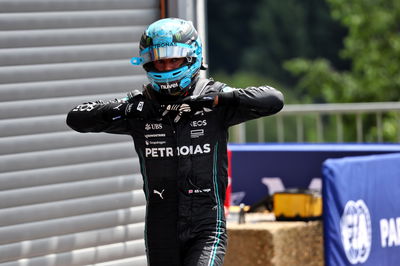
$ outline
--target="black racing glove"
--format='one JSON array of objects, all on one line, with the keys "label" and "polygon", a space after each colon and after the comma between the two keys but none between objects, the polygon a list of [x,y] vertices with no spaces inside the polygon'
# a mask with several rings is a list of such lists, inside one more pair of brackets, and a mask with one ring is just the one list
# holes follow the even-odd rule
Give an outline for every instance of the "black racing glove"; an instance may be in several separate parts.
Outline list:
[{"label": "black racing glove", "polygon": [[179,102],[179,104],[173,103],[175,104],[170,104],[164,105],[161,107],[165,109],[164,110],[162,114],[162,116],[166,116],[167,114],[171,112],[175,112],[176,114],[174,121],[176,123],[180,120],[184,113],[190,113],[191,111],[191,109],[189,105],[184,103],[180,104]]},{"label": "black racing glove", "polygon": [[200,110],[204,108],[208,108],[210,109],[216,106],[215,105],[216,98],[218,94],[216,93],[209,93],[211,94],[200,95],[196,95],[185,97],[182,101],[183,103],[188,104],[191,108],[193,110]]},{"label": "black racing glove", "polygon": [[212,93],[201,95],[195,95],[186,97],[181,101],[184,103],[188,104],[191,108],[193,110],[200,110],[203,108],[208,108],[210,109],[218,105],[227,105],[236,104],[238,103],[238,99],[235,95],[233,91],[231,92],[226,92]]},{"label": "black racing glove", "polygon": [[147,120],[147,119],[154,118],[158,115],[160,114],[160,106],[154,102],[144,97],[142,93],[137,90],[128,93],[128,100],[126,104],[125,109],[124,116],[128,118],[135,118]]},{"label": "black racing glove", "polygon": [[185,97],[180,101],[176,103],[164,105],[162,107],[164,110],[161,116],[165,116],[169,113],[175,112],[176,114],[174,121],[176,123],[180,120],[182,116],[186,114],[190,114],[196,111],[203,110],[204,107],[209,109],[213,108],[217,105],[221,105],[238,104],[238,99],[233,92],[222,92],[220,93],[211,93],[203,95],[198,95]]}]

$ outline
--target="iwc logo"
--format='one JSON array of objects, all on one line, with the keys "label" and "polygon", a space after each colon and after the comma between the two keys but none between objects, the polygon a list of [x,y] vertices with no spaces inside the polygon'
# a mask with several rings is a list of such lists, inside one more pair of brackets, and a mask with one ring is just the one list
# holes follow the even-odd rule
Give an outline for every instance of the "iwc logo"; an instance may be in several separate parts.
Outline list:
[{"label": "iwc logo", "polygon": [[353,201],[349,200],[346,204],[340,221],[341,237],[342,242],[347,258],[351,264],[363,263],[367,260],[370,253],[372,241],[371,224],[370,214],[366,204],[363,200]]}]

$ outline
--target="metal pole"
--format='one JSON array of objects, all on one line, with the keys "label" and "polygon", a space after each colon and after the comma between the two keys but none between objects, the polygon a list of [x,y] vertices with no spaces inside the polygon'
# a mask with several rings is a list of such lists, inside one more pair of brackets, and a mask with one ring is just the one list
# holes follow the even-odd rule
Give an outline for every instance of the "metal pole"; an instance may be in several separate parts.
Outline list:
[{"label": "metal pole", "polygon": [[246,141],[246,132],[245,123],[240,123],[242,124],[235,125],[233,128],[234,135],[233,139],[234,141],[232,142],[241,143],[245,143]]},{"label": "metal pole", "polygon": [[363,134],[362,130],[363,130],[362,122],[362,118],[361,113],[357,113],[356,116],[357,135],[357,142],[360,143],[362,142],[363,138]]},{"label": "metal pole", "polygon": [[317,114],[316,122],[317,128],[317,142],[323,142],[323,128],[322,119],[320,114]]},{"label": "metal pole", "polygon": [[296,116],[296,124],[297,138],[297,142],[303,142],[304,140],[304,132],[303,117],[301,116]]},{"label": "metal pole", "polygon": [[337,141],[338,143],[343,142],[343,124],[342,115],[338,114],[336,115],[337,127]]},{"label": "metal pole", "polygon": [[378,142],[383,142],[383,135],[382,118],[382,113],[378,112],[379,113],[376,113],[377,130],[377,134]]},{"label": "metal pole", "polygon": [[395,118],[397,121],[397,137],[399,144],[400,142],[400,112],[396,112],[395,114]]},{"label": "metal pole", "polygon": [[278,142],[282,143],[283,141],[284,143],[284,132],[283,117],[281,115],[277,115],[279,116],[276,116],[277,128]]},{"label": "metal pole", "polygon": [[265,141],[264,134],[264,120],[263,118],[259,118],[258,120],[257,118],[257,139],[259,143],[260,141],[260,143]]},{"label": "metal pole", "polygon": [[[206,5],[206,1],[204,0],[197,0],[196,3],[196,17],[197,27],[196,27],[203,45],[202,56],[203,54],[203,60],[204,64],[207,64],[208,60],[207,29],[207,18]],[[200,77],[205,79],[208,75],[208,70],[204,70],[206,71],[200,71]]]}]

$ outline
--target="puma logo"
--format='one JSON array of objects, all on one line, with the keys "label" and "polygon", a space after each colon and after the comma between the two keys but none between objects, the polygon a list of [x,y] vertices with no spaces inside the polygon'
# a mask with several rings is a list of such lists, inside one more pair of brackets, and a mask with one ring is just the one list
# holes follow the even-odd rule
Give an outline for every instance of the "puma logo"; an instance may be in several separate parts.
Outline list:
[{"label": "puma logo", "polygon": [[154,194],[158,194],[162,200],[163,198],[164,200],[162,193],[163,193],[165,189],[164,189],[160,192],[154,189],[153,192]]}]

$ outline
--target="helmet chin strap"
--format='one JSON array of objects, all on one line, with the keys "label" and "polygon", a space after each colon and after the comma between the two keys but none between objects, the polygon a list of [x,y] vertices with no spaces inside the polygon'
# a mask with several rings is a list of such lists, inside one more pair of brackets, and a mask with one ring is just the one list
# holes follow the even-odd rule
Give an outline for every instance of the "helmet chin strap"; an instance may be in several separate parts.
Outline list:
[{"label": "helmet chin strap", "polygon": [[192,78],[186,77],[184,78],[180,81],[179,85],[181,88],[185,88],[190,85],[192,80],[190,79]]},{"label": "helmet chin strap", "polygon": [[151,82],[152,86],[153,87],[155,91],[160,92],[160,87],[157,83],[153,82]]}]

